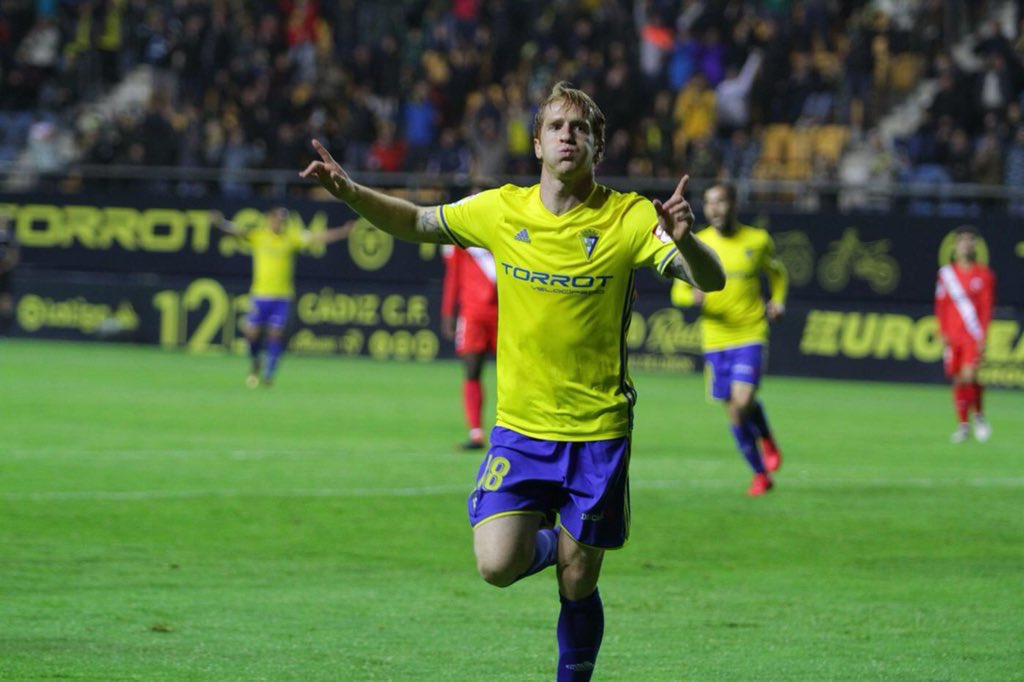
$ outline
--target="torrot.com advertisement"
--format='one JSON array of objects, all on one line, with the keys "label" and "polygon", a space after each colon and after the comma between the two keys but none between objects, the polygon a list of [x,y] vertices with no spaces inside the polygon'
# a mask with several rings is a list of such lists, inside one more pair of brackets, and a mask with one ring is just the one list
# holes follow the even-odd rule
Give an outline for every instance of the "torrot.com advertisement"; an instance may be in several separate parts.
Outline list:
[{"label": "torrot.com advertisement", "polygon": [[[0,210],[12,216],[23,259],[14,279],[16,315],[13,333],[19,336],[144,343],[198,351],[243,352],[242,332],[249,307],[250,256],[244,243],[214,228],[209,211],[218,210],[242,229],[260,226],[271,203],[196,205],[169,200],[156,206],[151,198],[59,197],[49,195],[0,198]],[[786,316],[772,327],[768,371],[773,374],[899,381],[942,382],[942,346],[932,308],[937,269],[951,257],[953,231],[967,220],[866,214],[769,214],[743,216],[743,220],[769,229],[791,277]],[[289,352],[368,356],[384,360],[425,361],[454,356],[451,344],[441,337],[439,312],[443,267],[438,246],[401,243],[360,219],[342,242],[312,247],[296,261],[296,292],[287,333]],[[979,257],[993,268],[997,278],[996,309],[985,350],[982,377],[990,385],[1024,388],[1024,236],[1008,217],[972,221],[982,234]],[[673,307],[667,283],[652,273],[642,273],[627,341],[632,369],[673,372],[701,372],[699,310]],[[288,229],[318,232],[350,222],[356,217],[341,203],[289,202]]]}]

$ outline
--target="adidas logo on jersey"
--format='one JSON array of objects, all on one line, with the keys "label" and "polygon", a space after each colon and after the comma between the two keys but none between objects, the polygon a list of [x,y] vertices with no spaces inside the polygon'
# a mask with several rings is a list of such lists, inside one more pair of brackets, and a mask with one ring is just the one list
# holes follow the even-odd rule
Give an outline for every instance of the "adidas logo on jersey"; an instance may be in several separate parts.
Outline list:
[{"label": "adidas logo on jersey", "polygon": [[527,243],[531,243],[530,237],[526,228],[522,228],[519,232],[515,234],[514,238],[515,240]]}]

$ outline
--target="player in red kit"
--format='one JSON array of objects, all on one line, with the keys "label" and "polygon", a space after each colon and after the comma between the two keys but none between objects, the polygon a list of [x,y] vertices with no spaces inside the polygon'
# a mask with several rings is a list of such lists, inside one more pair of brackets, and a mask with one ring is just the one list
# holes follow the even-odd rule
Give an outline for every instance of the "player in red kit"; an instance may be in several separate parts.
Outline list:
[{"label": "player in red kit", "polygon": [[481,374],[486,354],[496,352],[498,316],[495,261],[490,252],[477,246],[464,249],[446,245],[443,252],[446,267],[442,295],[442,332],[449,340],[454,339],[457,353],[463,360],[465,369],[463,388],[463,404],[469,431],[468,439],[461,445],[461,449],[472,450],[481,449],[485,446],[481,418],[483,395],[481,384]]},{"label": "player in red kit", "polygon": [[973,412],[974,437],[980,442],[987,441],[991,435],[991,427],[983,415],[982,402],[983,389],[978,379],[978,368],[983,354],[994,301],[995,277],[991,270],[977,261],[976,232],[970,225],[957,228],[952,260],[938,271],[935,301],[935,313],[945,346],[944,361],[946,375],[952,379],[954,399],[959,425],[951,437],[952,442],[961,443],[969,436],[969,414]]}]

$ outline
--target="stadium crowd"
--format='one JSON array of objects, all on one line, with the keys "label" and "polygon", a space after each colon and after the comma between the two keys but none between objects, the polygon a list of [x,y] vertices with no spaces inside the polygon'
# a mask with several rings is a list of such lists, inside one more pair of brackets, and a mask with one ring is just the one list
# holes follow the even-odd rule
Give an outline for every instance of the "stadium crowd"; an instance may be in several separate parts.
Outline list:
[{"label": "stadium crowd", "polygon": [[1020,110],[1024,102],[1024,16],[1018,31],[1012,41],[996,22],[986,23],[979,32],[971,50],[958,62],[942,52],[934,57],[932,71],[937,81],[937,88],[924,113],[923,121],[913,133],[897,141],[895,158],[902,180],[935,184],[970,183],[992,186],[1007,185],[1017,187],[1024,186],[1024,123]]},{"label": "stadium crowd", "polygon": [[[981,22],[990,3],[896,0],[473,0],[381,2],[285,0],[0,0],[0,163],[25,152],[37,171],[53,171],[69,163],[171,166],[220,170],[219,191],[239,197],[254,191],[241,173],[249,169],[294,169],[307,160],[310,137],[324,139],[350,169],[491,175],[528,174],[534,169],[532,130],[534,107],[555,80],[568,80],[595,96],[613,131],[601,170],[602,175],[674,177],[681,168],[698,178],[836,179],[842,154],[920,77],[933,72],[941,84],[927,123],[891,154],[879,155],[909,180],[918,166],[943,168],[956,181],[1004,182],[1024,175],[1024,136],[1020,124],[1024,39],[993,35],[977,48],[985,67],[970,75],[952,65],[949,31]],[[141,65],[152,67],[155,85],[146,106],[92,107]],[[200,182],[156,183],[151,189],[198,195],[211,189]],[[958,21],[949,22],[949,4],[958,6]]]}]

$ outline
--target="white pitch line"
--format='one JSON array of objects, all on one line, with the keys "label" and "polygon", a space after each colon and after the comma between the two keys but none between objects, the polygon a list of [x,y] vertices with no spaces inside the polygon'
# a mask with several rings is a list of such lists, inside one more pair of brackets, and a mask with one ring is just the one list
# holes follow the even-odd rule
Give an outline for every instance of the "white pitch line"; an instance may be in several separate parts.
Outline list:
[{"label": "white pitch line", "polygon": [[[220,449],[204,449],[104,450],[23,449],[19,449],[3,452],[0,456],[0,460],[33,460],[42,458],[83,459],[143,459],[166,458],[182,459],[215,458],[228,458],[237,460],[271,458],[343,457],[353,454],[342,448],[326,448],[319,450],[302,449],[256,450]],[[374,456],[405,457],[439,457],[438,452],[410,452],[406,450],[394,450],[383,449],[374,452]]]},{"label": "white pitch line", "polygon": [[[892,479],[821,478],[805,475],[788,479],[781,477],[777,479],[780,489],[790,488],[811,489],[819,487],[838,488],[958,488],[962,487],[979,488],[1024,488],[1024,477],[982,477],[959,479],[918,478]],[[635,488],[654,490],[681,488],[717,488],[722,486],[735,487],[745,482],[739,479],[715,480],[713,485],[702,485],[701,480],[685,481],[656,480],[643,482],[639,486],[631,481],[631,486]],[[705,483],[713,483],[709,479]]]},{"label": "white pitch line", "polygon": [[[0,500],[12,502],[19,501],[138,501],[203,498],[239,498],[246,497],[279,498],[414,497],[471,492],[471,483],[389,488],[362,488],[258,489],[143,490],[137,491],[66,491],[0,492]],[[1024,488],[1024,478],[993,478],[937,479],[926,478],[853,480],[832,478],[820,479],[807,477],[784,481],[781,486],[802,489],[847,487],[892,488],[910,487],[915,488]],[[631,481],[631,488],[641,490],[704,489],[712,490],[742,487],[742,481],[737,478],[724,479],[654,480]]]},{"label": "white pitch line", "polygon": [[103,501],[140,501],[173,499],[261,497],[275,498],[354,497],[410,497],[436,495],[469,490],[471,486],[467,484],[388,488],[314,489],[272,489],[268,490],[248,489],[151,490],[131,491],[47,491],[16,493],[0,493],[0,499],[7,501],[45,501],[68,500]]}]

